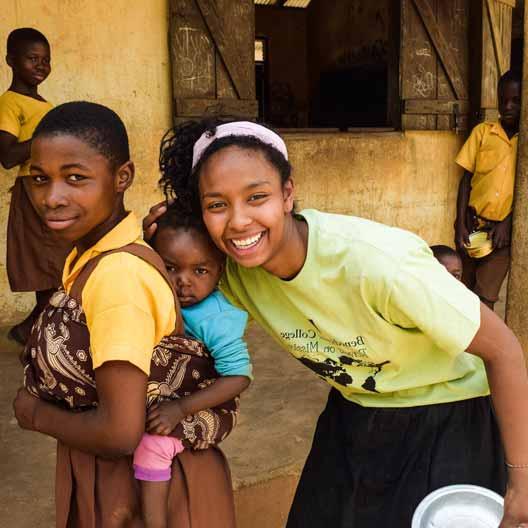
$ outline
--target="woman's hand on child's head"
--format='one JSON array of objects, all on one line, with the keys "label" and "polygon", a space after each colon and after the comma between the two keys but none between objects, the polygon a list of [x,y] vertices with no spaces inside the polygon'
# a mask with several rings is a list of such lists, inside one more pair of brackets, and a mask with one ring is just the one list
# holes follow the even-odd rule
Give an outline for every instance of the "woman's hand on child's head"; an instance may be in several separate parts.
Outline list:
[{"label": "woman's hand on child's head", "polygon": [[147,422],[146,429],[148,433],[160,435],[169,435],[175,428],[185,417],[185,415],[179,401],[175,400],[171,400],[156,404],[150,407],[147,412]]},{"label": "woman's hand on child's head", "polygon": [[143,234],[144,240],[148,242],[154,235],[157,228],[156,220],[161,216],[167,211],[167,206],[173,203],[173,199],[169,200],[165,200],[156,204],[150,208],[149,213],[144,217],[143,222]]},{"label": "woman's hand on child's head", "polygon": [[14,414],[19,426],[23,429],[32,430],[36,430],[34,422],[35,413],[39,400],[30,394],[25,387],[21,387],[18,391],[13,403]]}]

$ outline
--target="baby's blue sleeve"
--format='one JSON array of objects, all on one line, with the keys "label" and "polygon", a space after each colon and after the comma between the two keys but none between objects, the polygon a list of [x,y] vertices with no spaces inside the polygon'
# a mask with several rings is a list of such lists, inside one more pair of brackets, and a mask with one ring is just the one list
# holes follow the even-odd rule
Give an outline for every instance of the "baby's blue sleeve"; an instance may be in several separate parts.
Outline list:
[{"label": "baby's blue sleeve", "polygon": [[223,295],[218,292],[203,306],[202,317],[198,317],[198,310],[183,309],[183,313],[187,332],[202,341],[210,352],[215,362],[215,368],[221,376],[231,376],[240,375],[252,378],[252,368],[246,343],[243,338],[248,319],[247,313],[231,305]]}]

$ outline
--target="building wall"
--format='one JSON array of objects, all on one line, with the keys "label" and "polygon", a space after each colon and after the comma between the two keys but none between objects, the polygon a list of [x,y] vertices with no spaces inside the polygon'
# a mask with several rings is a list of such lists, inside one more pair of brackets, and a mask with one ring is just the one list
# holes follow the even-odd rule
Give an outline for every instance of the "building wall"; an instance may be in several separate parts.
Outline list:
[{"label": "building wall", "polygon": [[[52,50],[52,74],[41,86],[41,94],[55,104],[79,99],[99,102],[112,108],[123,118],[128,130],[137,171],[136,180],[127,197],[127,206],[141,214],[157,199],[157,161],[160,138],[171,122],[170,74],[167,42],[168,22],[168,0],[154,0],[129,2],[125,0],[102,1],[64,0],[2,0],[0,15],[0,91],[7,89],[10,82],[10,71],[3,61],[6,37],[13,28],[28,26],[41,30],[49,39]],[[7,172],[0,169],[0,228],[4,234],[0,237],[0,323],[16,320],[32,305],[33,295],[10,293],[5,272],[5,231],[9,199],[8,190],[13,183],[15,172]]]},{"label": "building wall", "polygon": [[286,138],[294,171],[299,209],[313,207],[332,212],[356,215],[404,228],[416,232],[431,244],[453,244],[453,227],[458,183],[462,173],[453,161],[464,139],[451,132],[431,131],[408,131],[404,132],[355,134],[347,133],[288,134]]},{"label": "building wall", "polygon": [[[55,103],[78,99],[97,101],[109,105],[121,115],[129,130],[133,155],[137,168],[137,178],[127,197],[128,207],[141,215],[159,198],[157,165],[158,145],[163,132],[170,126],[171,100],[167,37],[167,0],[136,1],[132,10],[126,0],[84,2],[80,0],[3,0],[4,9],[0,10],[0,38],[5,41],[8,32],[15,27],[32,26],[42,30],[49,38],[52,46],[53,72],[42,88],[42,94]],[[416,231],[431,243],[450,243],[457,183],[460,173],[452,162],[463,139],[450,132],[408,132],[379,134],[287,134],[286,139],[291,153],[300,207],[315,207],[334,212],[356,214]],[[8,324],[20,318],[32,305],[32,295],[10,293],[5,273],[5,235],[0,238],[0,324]],[[14,173],[0,170],[0,224],[5,234],[9,196],[7,192],[13,182]],[[7,88],[9,81],[8,68],[0,66],[0,89]],[[0,42],[0,55],[5,55],[5,42]]]}]

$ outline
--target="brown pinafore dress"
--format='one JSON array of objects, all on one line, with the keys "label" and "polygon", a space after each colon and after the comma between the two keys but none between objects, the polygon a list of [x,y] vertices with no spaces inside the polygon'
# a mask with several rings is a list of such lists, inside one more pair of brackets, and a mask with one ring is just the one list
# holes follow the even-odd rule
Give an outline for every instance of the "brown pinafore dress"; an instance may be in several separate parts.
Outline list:
[{"label": "brown pinafore dress", "polygon": [[7,247],[6,266],[10,287],[13,292],[40,291],[59,288],[62,281],[62,270],[67,256],[72,248],[72,244],[59,239],[41,220],[31,203],[24,185],[24,177],[18,176],[11,191],[11,196],[8,220],[6,243]]},{"label": "brown pinafore dress", "polygon": [[[55,293],[35,324],[24,354],[25,387],[34,395],[75,412],[93,409],[98,401],[94,374],[89,347],[90,337],[81,303],[82,290],[89,276],[100,260],[109,254],[124,251],[143,259],[158,269],[170,284],[162,261],[152,249],[138,244],[129,245],[100,255],[90,260],[80,273],[68,295],[63,288]],[[219,407],[201,412],[187,418],[171,433],[182,440],[186,448],[174,461],[169,498],[169,528],[231,528],[235,527],[233,498],[229,468],[220,450],[215,446],[229,434],[236,422],[238,411],[238,398]],[[131,457],[106,459],[71,448],[59,441],[57,450],[56,497],[56,528],[134,528],[142,526],[138,484],[134,478]],[[201,342],[175,333],[162,340],[153,352],[146,404],[168,399],[182,397],[210,385],[218,377],[212,359]],[[181,317],[176,328],[182,329]]]}]

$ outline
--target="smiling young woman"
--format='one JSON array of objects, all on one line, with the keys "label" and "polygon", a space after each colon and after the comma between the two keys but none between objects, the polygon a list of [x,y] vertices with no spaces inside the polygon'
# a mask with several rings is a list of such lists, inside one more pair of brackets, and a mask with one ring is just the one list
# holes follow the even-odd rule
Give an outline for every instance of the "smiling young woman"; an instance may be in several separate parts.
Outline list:
[{"label": "smiling young woman", "polygon": [[[322,413],[289,517],[288,528],[358,527],[391,525],[396,528],[410,527],[412,513],[423,497],[438,487],[462,482],[476,484],[504,493],[507,484],[502,443],[489,396],[490,390],[508,462],[517,466],[528,463],[528,408],[523,404],[528,394],[528,378],[520,345],[506,325],[436,260],[425,242],[411,233],[358,218],[312,211],[293,212],[294,189],[286,146],[282,138],[264,126],[246,122],[198,122],[185,123],[168,132],[162,143],[160,161],[164,191],[175,199],[176,207],[202,217],[214,243],[228,256],[221,289],[233,303],[242,307],[289,352],[332,386],[326,410]],[[511,467],[502,528],[509,528],[528,521],[528,470]],[[152,233],[162,207],[154,207],[144,221],[145,233]]]}]

